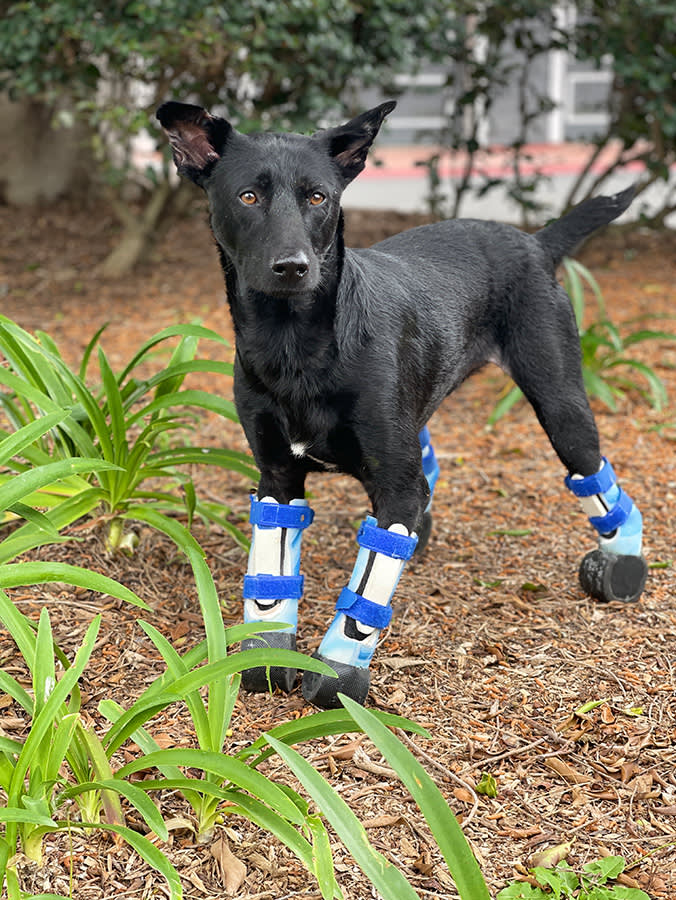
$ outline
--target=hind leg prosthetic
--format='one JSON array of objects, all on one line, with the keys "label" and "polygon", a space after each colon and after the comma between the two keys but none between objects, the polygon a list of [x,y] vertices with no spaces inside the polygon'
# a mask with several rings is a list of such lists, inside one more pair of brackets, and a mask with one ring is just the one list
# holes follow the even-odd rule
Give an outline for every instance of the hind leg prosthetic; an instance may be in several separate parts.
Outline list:
[{"label": "hind leg prosthetic", "polygon": [[[303,530],[311,524],[314,514],[305,500],[296,499],[287,504],[280,504],[270,496],[260,500],[252,495],[250,518],[253,528],[253,532],[247,572],[244,579],[244,622],[284,622],[287,627],[280,631],[266,632],[259,637],[244,639],[242,649],[271,647],[295,650],[298,602],[302,595],[304,578],[300,573],[300,554]],[[267,668],[261,667],[243,671],[242,686],[251,691],[264,691],[268,689]],[[293,688],[297,673],[295,669],[272,666],[270,670],[270,683],[288,692]]]},{"label": "hind leg prosthetic", "polygon": [[642,536],[642,520],[641,513],[631,499],[619,486],[613,468],[605,457],[598,472],[594,475],[585,477],[573,474],[565,479],[565,484],[579,500],[592,525],[599,534],[598,547],[586,555],[581,564],[579,574],[582,587],[590,596],[603,601],[617,600],[627,602],[637,601],[644,587],[647,574],[647,563],[641,554]]},{"label": "hind leg prosthetic", "polygon": [[416,533],[411,534],[403,524],[392,524],[388,530],[378,527],[376,518],[369,516],[362,524],[357,537],[359,552],[348,586],[341,592],[336,605],[336,614],[315,655],[330,665],[338,673],[336,678],[305,672],[303,680],[303,693],[306,699],[324,708],[340,707],[337,692],[344,693],[362,704],[368,692],[370,681],[369,665],[374,653],[381,630],[389,624],[392,614],[390,602],[406,562],[412,555],[418,542]]},{"label": "hind leg prosthetic", "polygon": [[432,500],[435,487],[440,471],[431,441],[428,429],[426,425],[419,434],[419,440],[421,448],[423,473],[429,486],[429,501],[424,511],[421,525],[419,531],[418,543],[415,554],[420,555],[424,552],[430,536],[432,525]]}]

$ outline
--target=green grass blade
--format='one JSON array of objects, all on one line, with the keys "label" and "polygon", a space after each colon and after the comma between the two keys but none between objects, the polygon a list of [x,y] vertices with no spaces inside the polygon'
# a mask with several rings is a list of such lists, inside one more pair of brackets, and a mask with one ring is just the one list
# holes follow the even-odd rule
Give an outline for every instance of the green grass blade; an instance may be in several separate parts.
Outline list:
[{"label": "green grass blade", "polygon": [[413,889],[401,872],[371,845],[364,827],[344,801],[312,766],[297,751],[272,737],[268,739],[280,757],[286,762],[332,826],[359,866],[384,900],[419,900],[419,896]]},{"label": "green grass blade", "polygon": [[[170,900],[182,900],[183,893],[180,878],[177,871],[162,852],[146,837],[126,826],[117,825],[108,823],[84,823],[78,823],[78,827],[102,829],[113,832],[121,836],[148,864],[162,875],[167,882],[170,893]],[[71,822],[59,823],[66,827],[73,827]]]},{"label": "green grass blade", "polygon": [[[51,541],[59,541],[60,537],[59,533],[54,527],[51,521],[45,514],[22,502],[16,502],[6,511],[31,523],[40,530],[44,532],[46,537]],[[34,494],[29,496],[26,500],[32,498],[37,499],[38,494]]]},{"label": "green grass blade", "polygon": [[[268,734],[289,745],[293,745],[318,738],[338,734],[346,734],[356,730],[361,731],[354,718],[343,708],[312,713],[297,720],[290,720],[269,730]],[[261,736],[249,746],[238,753],[238,757],[247,760],[248,764],[255,767],[274,752],[269,746],[265,736]],[[429,738],[429,732],[418,724],[404,717],[379,711],[371,711],[387,727],[396,727]]]},{"label": "green grass blade", "polygon": [[[188,671],[183,660],[166,638],[153,626],[146,622],[140,621],[140,625],[160,653],[169,671],[174,678],[178,678],[187,673]],[[198,690],[187,694],[185,698],[192,720],[199,746],[203,749],[221,750],[210,746],[210,739],[211,735],[207,711]]]},{"label": "green grass blade", "polygon": [[68,477],[73,474],[81,472],[98,472],[118,468],[100,459],[85,458],[79,459],[59,460],[36,469],[32,469],[17,475],[7,484],[3,488],[2,497],[0,501],[0,511],[4,511],[15,503],[21,501],[27,495],[58,480]]},{"label": "green grass blade", "polygon": [[488,423],[492,425],[496,424],[503,416],[507,414],[518,401],[522,399],[524,395],[518,386],[514,385],[495,405],[488,419]]},{"label": "green grass blade", "polygon": [[217,448],[201,447],[179,447],[152,453],[148,455],[148,464],[171,466],[191,464],[217,466],[227,470],[238,472],[257,481],[260,475],[252,458],[247,454],[239,452]]},{"label": "green grass blade", "polygon": [[46,607],[41,608],[33,658],[26,660],[32,673],[32,680],[35,703],[33,718],[37,717],[44,707],[56,684],[55,666],[52,634],[48,611]]},{"label": "green grass blade", "polygon": [[56,823],[50,818],[37,812],[20,807],[10,806],[0,807],[0,821],[30,824],[47,827],[53,830],[57,827]]},{"label": "green grass blade", "polygon": [[369,737],[409,790],[422,812],[447,863],[462,900],[490,900],[487,887],[476,860],[458,822],[438,788],[414,756],[371,712],[344,695],[340,695],[341,701],[355,721]]},{"label": "green grass blade", "polygon": [[4,670],[0,669],[0,692],[7,694],[13,699],[28,713],[32,716],[34,704],[32,698],[18,682]]},{"label": "green grass blade", "polygon": [[78,374],[80,380],[85,382],[86,380],[87,371],[92,354],[102,335],[109,323],[104,323],[95,333],[86,346],[82,356]]},{"label": "green grass blade", "polygon": [[236,410],[232,401],[200,390],[191,390],[188,389],[157,397],[128,418],[127,425],[131,426],[145,417],[164,410],[179,407],[194,407],[218,414],[234,421],[238,421]]},{"label": "green grass blade", "polygon": [[267,832],[274,835],[292,851],[303,864],[309,872],[313,872],[313,859],[312,846],[289,822],[268,806],[259,800],[241,792],[232,791],[229,799],[236,805],[227,807],[227,814],[240,814]]},{"label": "green grass blade", "polygon": [[25,774],[38,758],[39,748],[43,739],[57,717],[60,708],[70,693],[75,687],[91,655],[100,625],[101,618],[99,614],[89,625],[82,644],[76,653],[73,664],[63,674],[46,701],[40,713],[33,718],[32,726],[16,765],[9,794],[9,803],[15,803],[23,791]]},{"label": "green grass blade", "polygon": [[5,588],[53,582],[62,582],[94,591],[125,601],[149,611],[146,603],[127,587],[108,577],[88,569],[64,563],[48,562],[20,562],[20,563],[0,565],[0,587]]},{"label": "green grass blade", "polygon": [[28,424],[0,442],[0,465],[6,465],[8,461],[42,436],[69,415],[69,411],[61,409],[45,415]]},{"label": "green grass blade", "polygon": [[197,769],[215,775],[223,781],[236,785],[267,803],[286,819],[299,825],[303,823],[303,817],[297,807],[281,788],[260,773],[239,760],[220,753],[190,748],[173,748],[160,750],[143,756],[128,763],[118,770],[117,777],[124,778],[133,773],[154,766],[183,766]]},{"label": "green grass blade", "polygon": [[125,466],[128,456],[127,430],[120,389],[117,381],[103,349],[99,347],[98,354],[99,364],[105,395],[105,407],[103,411],[107,411],[110,421],[109,430],[113,451],[112,461],[121,466]]},{"label": "green grass blade", "polygon": [[59,794],[61,799],[70,799],[90,791],[107,791],[116,793],[124,797],[141,815],[150,829],[164,841],[168,841],[168,832],[166,824],[158,809],[148,796],[146,789],[142,789],[132,783],[114,777],[105,779],[78,784],[68,788]]},{"label": "green grass blade", "polygon": [[123,382],[134,368],[140,363],[150,350],[166,339],[176,337],[192,336],[209,340],[213,340],[225,346],[229,346],[227,340],[213,330],[198,325],[186,324],[175,326],[170,326],[157,333],[144,343],[121,373],[119,377],[119,383]]}]

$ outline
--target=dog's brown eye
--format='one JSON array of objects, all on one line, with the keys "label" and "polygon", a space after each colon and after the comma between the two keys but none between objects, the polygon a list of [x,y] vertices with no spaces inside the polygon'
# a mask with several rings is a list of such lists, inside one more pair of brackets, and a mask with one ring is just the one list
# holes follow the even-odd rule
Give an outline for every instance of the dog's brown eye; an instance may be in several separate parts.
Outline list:
[{"label": "dog's brown eye", "polygon": [[316,206],[320,205],[324,202],[326,198],[324,194],[318,191],[316,191],[310,196],[309,201],[311,205]]},{"label": "dog's brown eye", "polygon": [[243,191],[239,196],[240,201],[246,205],[253,205],[258,202],[257,195],[252,191]]}]

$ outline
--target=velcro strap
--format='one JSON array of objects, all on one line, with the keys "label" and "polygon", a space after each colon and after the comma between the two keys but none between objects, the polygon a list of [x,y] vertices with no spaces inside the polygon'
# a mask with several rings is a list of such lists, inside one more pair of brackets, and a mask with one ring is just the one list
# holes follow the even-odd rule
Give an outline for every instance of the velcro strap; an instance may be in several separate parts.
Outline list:
[{"label": "velcro strap", "polygon": [[610,534],[622,525],[628,518],[631,512],[633,505],[632,499],[619,487],[620,494],[613,506],[606,515],[597,517],[589,517],[589,520],[593,527],[602,535]]},{"label": "velcro strap", "polygon": [[281,575],[260,574],[256,575],[244,575],[243,599],[272,600],[300,599],[303,592],[304,575]]},{"label": "velcro strap", "polygon": [[362,523],[357,536],[357,541],[360,547],[377,552],[394,559],[409,560],[414,553],[418,540],[416,535],[407,536],[383,529],[367,520]]},{"label": "velcro strap", "polygon": [[340,593],[335,609],[352,617],[365,626],[382,629],[389,625],[392,617],[392,610],[390,606],[384,606],[367,599],[345,587]]},{"label": "velcro strap", "polygon": [[250,522],[262,529],[271,529],[276,527],[305,529],[313,522],[314,512],[310,507],[301,505],[281,504],[257,500],[253,494],[251,498]]},{"label": "velcro strap", "polygon": [[574,478],[569,475],[565,479],[565,485],[576,497],[586,497],[604,493],[612,487],[616,482],[616,477],[613,469],[609,461],[603,456],[603,466],[596,474],[580,478]]},{"label": "velcro strap", "polygon": [[428,427],[425,425],[418,435],[421,448],[424,450],[426,446],[430,445],[431,439],[430,433]]}]

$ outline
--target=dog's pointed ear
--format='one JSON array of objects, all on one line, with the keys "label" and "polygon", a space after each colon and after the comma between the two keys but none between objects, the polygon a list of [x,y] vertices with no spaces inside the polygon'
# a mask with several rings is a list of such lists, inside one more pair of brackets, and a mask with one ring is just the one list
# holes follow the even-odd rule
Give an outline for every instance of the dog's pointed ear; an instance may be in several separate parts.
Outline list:
[{"label": "dog's pointed ear", "polygon": [[352,180],[364,169],[369,149],[385,118],[396,107],[396,101],[388,101],[354,118],[343,125],[317,133],[316,137],[326,142],[331,156],[343,175],[346,184]]},{"label": "dog's pointed ear", "polygon": [[199,184],[219,158],[232,127],[225,119],[213,116],[200,106],[170,101],[160,106],[155,115],[168,137],[177,171]]}]

